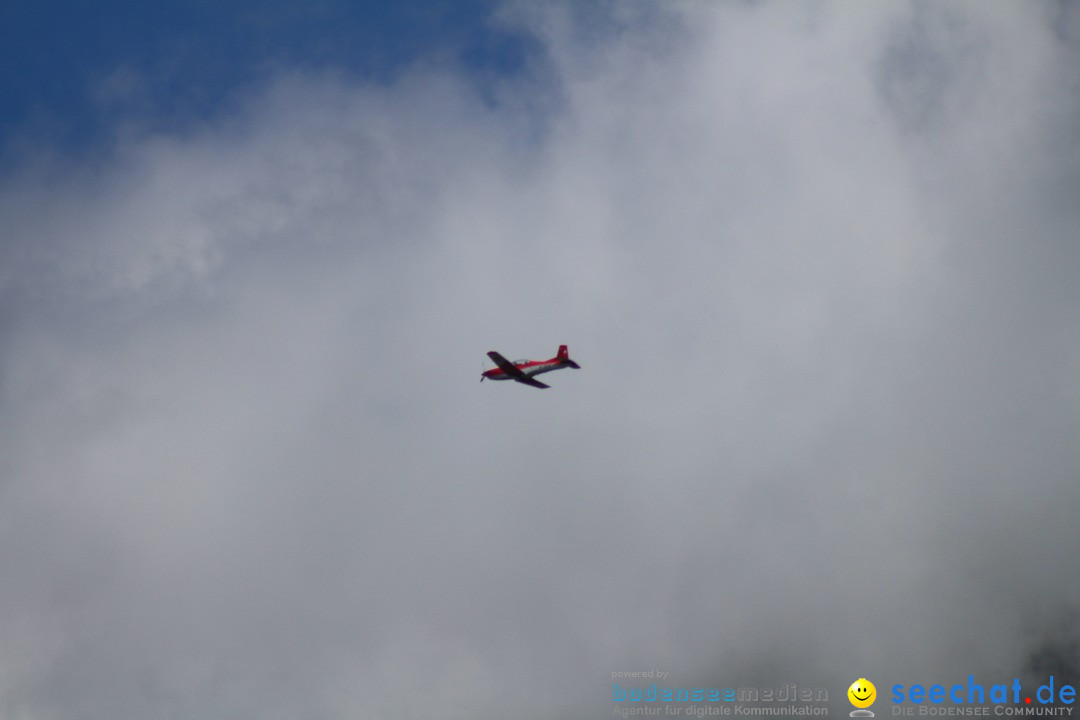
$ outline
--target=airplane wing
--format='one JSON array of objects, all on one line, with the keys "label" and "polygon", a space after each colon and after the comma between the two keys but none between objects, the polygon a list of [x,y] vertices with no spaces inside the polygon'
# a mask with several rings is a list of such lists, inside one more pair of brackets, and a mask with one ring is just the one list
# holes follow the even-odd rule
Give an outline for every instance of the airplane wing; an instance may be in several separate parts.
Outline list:
[{"label": "airplane wing", "polygon": [[520,378],[516,377],[514,379],[518,382],[529,385],[539,388],[544,389],[551,387],[546,384],[536,380],[533,378],[524,375]]},{"label": "airplane wing", "polygon": [[489,351],[488,355],[496,365],[506,373],[509,377],[518,382],[543,389],[551,387],[528,376],[500,354],[494,351]]}]

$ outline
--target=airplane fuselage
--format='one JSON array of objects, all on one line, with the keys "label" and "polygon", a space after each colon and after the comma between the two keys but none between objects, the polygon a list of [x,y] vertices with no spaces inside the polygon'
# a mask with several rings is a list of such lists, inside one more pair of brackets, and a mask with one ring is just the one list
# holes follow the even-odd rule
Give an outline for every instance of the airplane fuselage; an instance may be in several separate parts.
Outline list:
[{"label": "airplane fuselage", "polygon": [[[514,366],[526,375],[531,377],[548,372],[565,368],[572,367],[559,360],[532,361],[526,360],[518,360],[513,362]],[[483,373],[484,377],[489,380],[512,380],[515,379],[508,375],[500,368],[494,368]]]}]

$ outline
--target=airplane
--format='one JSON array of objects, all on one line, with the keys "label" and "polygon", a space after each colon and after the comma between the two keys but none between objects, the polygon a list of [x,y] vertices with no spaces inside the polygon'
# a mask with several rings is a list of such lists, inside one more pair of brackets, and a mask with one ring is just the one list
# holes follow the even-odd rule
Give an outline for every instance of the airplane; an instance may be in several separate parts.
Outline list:
[{"label": "airplane", "polygon": [[518,360],[511,362],[497,352],[493,351],[486,353],[498,367],[482,372],[481,383],[484,379],[499,380],[513,380],[520,383],[543,389],[551,387],[534,379],[535,375],[569,367],[580,370],[580,366],[569,358],[567,345],[561,345],[556,356],[548,360],[539,361],[523,360]]}]

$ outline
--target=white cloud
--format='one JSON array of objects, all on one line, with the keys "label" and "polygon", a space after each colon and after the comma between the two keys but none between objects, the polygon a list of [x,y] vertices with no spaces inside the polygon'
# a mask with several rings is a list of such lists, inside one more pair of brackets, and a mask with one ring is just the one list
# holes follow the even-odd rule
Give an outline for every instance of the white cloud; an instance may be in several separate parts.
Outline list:
[{"label": "white cloud", "polygon": [[[1012,3],[817,5],[684,5],[597,20],[549,11],[509,15],[537,32],[548,50],[543,71],[484,104],[454,72],[420,69],[388,87],[361,87],[334,75],[285,74],[229,120],[170,138],[127,133],[110,159],[93,169],[56,163],[7,176],[0,191],[0,290],[6,306],[1,329],[0,690],[10,717],[496,717],[607,714],[610,672],[660,666],[677,682],[823,685],[836,696],[858,675],[909,682],[1020,675],[1035,644],[1075,613],[1074,540],[1078,358],[1076,224],[1075,100],[1061,91],[1077,53],[1046,7]],[[565,341],[584,369],[554,376],[549,391],[476,383],[484,350],[540,357]]]}]

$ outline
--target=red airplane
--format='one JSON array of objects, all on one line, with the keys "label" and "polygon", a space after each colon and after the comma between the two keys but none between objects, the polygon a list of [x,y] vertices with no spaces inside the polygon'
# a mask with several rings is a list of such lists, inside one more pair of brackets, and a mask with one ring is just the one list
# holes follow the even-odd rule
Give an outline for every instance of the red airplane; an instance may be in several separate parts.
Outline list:
[{"label": "red airplane", "polygon": [[481,383],[484,379],[499,380],[512,380],[538,388],[544,389],[550,386],[534,379],[532,376],[568,367],[580,370],[580,366],[569,358],[567,346],[561,345],[556,356],[548,360],[539,361],[521,360],[511,362],[497,352],[493,351],[487,353],[498,367],[482,372]]}]

